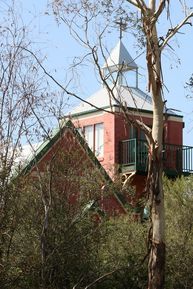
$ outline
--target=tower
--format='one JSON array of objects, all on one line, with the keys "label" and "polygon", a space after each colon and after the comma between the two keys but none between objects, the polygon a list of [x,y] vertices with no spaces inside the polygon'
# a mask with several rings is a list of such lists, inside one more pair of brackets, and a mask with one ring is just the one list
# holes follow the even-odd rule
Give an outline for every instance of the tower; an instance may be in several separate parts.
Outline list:
[{"label": "tower", "polygon": [[[102,68],[103,75],[107,77],[111,82],[115,82],[116,77],[118,77],[118,82],[116,82],[120,85],[123,85],[131,87],[135,87],[138,88],[138,67],[137,65],[125,47],[121,39],[120,39],[115,47],[112,51],[109,56],[106,60],[104,65]],[[131,78],[130,78],[133,73],[133,83],[131,83]]]},{"label": "tower", "polygon": [[[102,68],[102,72],[104,79],[108,84],[111,89],[109,91],[105,85],[95,93],[86,99],[86,103],[83,102],[71,111],[71,116],[75,126],[79,127],[91,148],[103,166],[112,178],[116,170],[113,168],[118,167],[121,174],[129,175],[135,173],[135,177],[137,185],[140,183],[141,176],[147,175],[147,158],[148,154],[146,140],[144,133],[126,120],[121,109],[123,105],[127,112],[134,119],[139,119],[151,128],[152,124],[152,118],[153,114],[151,97],[138,87],[138,67],[134,60],[128,52],[121,39],[120,39],[115,47],[106,59]],[[165,117],[164,137],[163,142],[165,145],[165,172],[168,174],[179,174],[182,169],[182,165],[176,162],[182,162],[182,142],[183,120],[182,116],[176,114],[171,111],[167,111],[167,117]],[[137,190],[141,191],[142,187]]]}]

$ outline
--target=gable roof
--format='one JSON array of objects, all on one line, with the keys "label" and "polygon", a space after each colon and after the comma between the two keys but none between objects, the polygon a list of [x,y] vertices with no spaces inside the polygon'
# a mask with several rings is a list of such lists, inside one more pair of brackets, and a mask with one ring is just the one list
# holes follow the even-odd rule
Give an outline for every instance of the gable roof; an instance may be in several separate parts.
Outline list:
[{"label": "gable roof", "polygon": [[[33,168],[48,152],[52,147],[60,138],[65,132],[67,130],[72,132],[72,133],[76,138],[81,147],[82,147],[90,159],[93,164],[98,168],[101,174],[104,179],[109,185],[113,185],[113,181],[112,180],[106,171],[100,163],[93,152],[92,151],[85,140],[80,134],[71,121],[72,120],[66,120],[68,121],[64,122],[61,128],[57,128],[53,130],[51,134],[49,139],[45,140],[38,148],[30,159],[26,161],[26,164],[22,170],[21,174],[25,175],[29,173]],[[119,203],[122,207],[125,212],[126,210],[118,194],[113,189],[113,194]]]},{"label": "gable roof", "polygon": [[41,144],[39,146],[34,152],[33,156],[26,160],[26,165],[25,163],[24,167],[22,171],[24,175],[25,174],[29,172],[46,154],[50,149],[59,139],[65,132],[70,130],[72,134],[74,134],[75,135],[78,142],[88,155],[90,159],[99,169],[107,181],[112,181],[111,179],[94,154],[83,137],[79,134],[78,130],[76,129],[71,121],[72,120],[66,120],[61,127],[58,127],[52,130],[52,131],[49,138],[47,139]]},{"label": "gable roof", "polygon": [[[114,89],[114,94],[115,98],[110,97],[109,93],[107,89],[103,87],[88,98],[86,99],[87,103],[82,101],[78,106],[71,110],[70,114],[72,117],[77,116],[88,113],[91,113],[97,111],[95,107],[103,109],[108,109],[114,107],[120,107],[120,104],[122,104],[131,110],[135,110],[138,112],[153,113],[152,99],[151,99],[150,95],[144,92],[140,89],[135,87],[130,87],[121,85],[117,85]],[[181,115],[176,113],[174,109],[169,109],[166,107],[164,107],[164,113],[168,115],[177,117],[182,119],[184,117]]]}]

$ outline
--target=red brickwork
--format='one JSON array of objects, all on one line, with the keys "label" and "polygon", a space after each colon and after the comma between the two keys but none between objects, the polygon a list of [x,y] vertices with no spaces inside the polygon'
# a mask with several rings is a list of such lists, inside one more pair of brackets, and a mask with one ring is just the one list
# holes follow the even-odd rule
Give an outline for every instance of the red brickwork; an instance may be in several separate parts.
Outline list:
[{"label": "red brickwork", "polygon": [[[80,117],[78,122],[74,121],[75,126],[83,127],[89,125],[93,125],[97,123],[104,123],[104,157],[99,159],[99,160],[103,166],[107,171],[111,177],[113,177],[120,160],[119,161],[120,145],[120,141],[129,139],[129,126],[122,114],[114,114],[102,112],[97,115],[92,115]],[[183,136],[182,138],[183,130],[183,122],[172,120],[169,119],[164,121],[164,127],[163,142],[170,144],[182,145],[183,141]],[[140,197],[144,191],[145,187],[146,176],[136,174],[133,179],[132,185],[135,187],[137,196]],[[141,120],[147,125],[151,127],[152,125],[152,115],[150,114],[146,118],[143,113],[143,117],[135,117]]]},{"label": "red brickwork", "polygon": [[[102,210],[103,210],[109,215],[113,215],[120,214],[125,212],[123,206],[119,201],[113,193],[109,196],[105,196],[105,192],[102,191],[102,188],[106,182],[105,177],[97,171],[96,167],[94,163],[88,154],[80,144],[76,136],[71,132],[73,131],[67,129],[60,137],[41,158],[36,166],[33,166],[29,174],[33,176],[35,181],[37,175],[37,171],[42,174],[50,169],[50,165],[52,164],[53,168],[59,169],[55,176],[54,181],[54,188],[58,188],[56,190],[65,193],[65,197],[73,209],[73,205],[76,206],[79,199],[79,192],[81,185],[81,176],[84,183],[85,181],[85,186],[91,186],[86,193],[86,197],[88,198],[88,201],[97,199]],[[92,179],[92,174],[94,174],[97,173],[97,179],[95,185],[95,187],[91,185]],[[95,190],[97,186],[98,191]]]}]

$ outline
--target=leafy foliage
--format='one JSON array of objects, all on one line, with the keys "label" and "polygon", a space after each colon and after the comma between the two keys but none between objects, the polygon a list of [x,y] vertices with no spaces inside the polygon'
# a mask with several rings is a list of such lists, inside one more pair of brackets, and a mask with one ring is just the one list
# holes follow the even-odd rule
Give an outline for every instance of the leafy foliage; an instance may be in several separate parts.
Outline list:
[{"label": "leafy foliage", "polygon": [[167,288],[174,288],[178,289],[187,288],[191,288],[193,283],[192,271],[193,249],[192,245],[193,239],[193,221],[192,217],[193,207],[193,180],[192,176],[185,178],[179,178],[174,181],[165,180],[166,202],[166,237],[167,253],[166,272]]},{"label": "leafy foliage", "polygon": [[[103,217],[100,223],[96,222],[92,211],[81,213],[88,199],[83,197],[80,203],[69,206],[69,202],[65,196],[67,189],[63,192],[53,183],[52,205],[49,215],[49,223],[46,233],[46,261],[44,265],[45,283],[43,284],[41,273],[42,269],[41,248],[42,226],[44,218],[44,212],[41,199],[41,192],[37,181],[22,178],[15,181],[9,188],[10,198],[12,198],[12,194],[17,193],[17,202],[9,202],[9,214],[6,225],[6,232],[4,246],[0,248],[2,253],[1,276],[1,288],[28,288],[32,289],[43,288],[44,284],[49,289],[64,288],[71,289],[75,286],[80,289],[92,284],[91,288],[102,289],[147,288],[147,260],[146,256],[147,250],[146,238],[149,224],[133,221],[133,215],[121,216],[113,218]],[[171,289],[191,288],[192,281],[192,265],[193,251],[192,247],[193,233],[192,211],[193,185],[193,177],[187,177],[172,181],[165,178],[166,212],[166,242],[167,246],[166,279],[166,288]],[[88,183],[88,190],[91,188],[86,174],[81,177],[84,187],[84,196],[86,191],[86,178]],[[68,178],[74,178],[73,174],[69,171]],[[47,184],[46,174],[43,181]],[[55,169],[55,174],[59,173],[59,169]]]}]

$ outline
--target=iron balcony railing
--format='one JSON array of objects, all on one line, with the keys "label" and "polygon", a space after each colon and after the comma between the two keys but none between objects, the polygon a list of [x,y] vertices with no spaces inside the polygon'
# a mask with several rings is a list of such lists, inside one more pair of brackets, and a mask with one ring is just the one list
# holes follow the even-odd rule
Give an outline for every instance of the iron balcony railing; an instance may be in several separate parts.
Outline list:
[{"label": "iron balcony railing", "polygon": [[[193,147],[188,146],[184,146],[169,144],[163,144],[163,167],[164,171],[168,174],[174,174],[176,175],[186,173],[193,173]],[[148,149],[147,142],[144,140],[134,139],[125,140],[120,143],[120,163],[123,168],[127,168],[127,170],[147,171],[148,159]]]}]

